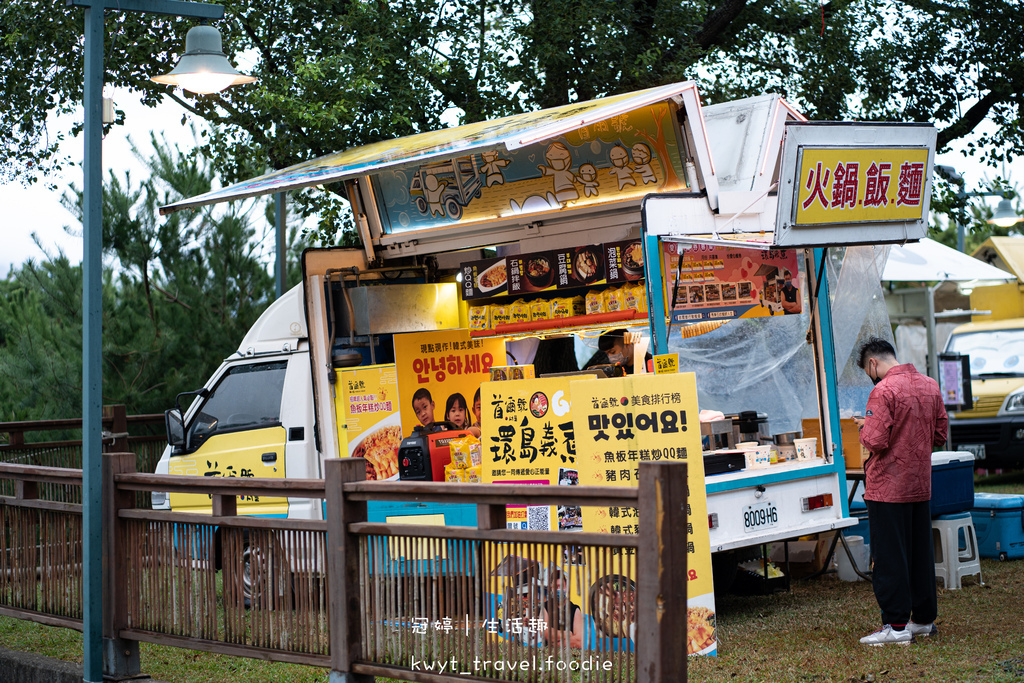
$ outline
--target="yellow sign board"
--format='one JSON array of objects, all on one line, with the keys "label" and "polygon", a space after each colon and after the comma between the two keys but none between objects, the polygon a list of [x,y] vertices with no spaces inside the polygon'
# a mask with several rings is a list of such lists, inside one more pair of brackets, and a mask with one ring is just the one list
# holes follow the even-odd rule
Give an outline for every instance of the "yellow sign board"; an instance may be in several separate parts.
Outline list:
[{"label": "yellow sign board", "polygon": [[339,441],[349,456],[367,458],[367,480],[398,479],[397,453],[402,437],[402,430],[399,409],[397,374],[394,364],[341,369],[336,371],[337,376],[335,409],[339,431]]},{"label": "yellow sign board", "polygon": [[[692,372],[672,375],[639,375],[620,378],[571,382],[571,388],[580,484],[586,485],[637,486],[640,461],[681,460],[688,464],[687,489],[687,589],[689,654],[715,655],[717,648],[714,615],[715,608],[705,486],[695,377]],[[583,511],[583,528],[587,533],[638,534],[640,523],[637,507],[608,508],[586,507]],[[629,557],[629,581],[635,580],[634,557]]]},{"label": "yellow sign board", "polygon": [[[487,483],[542,484],[576,485],[577,481],[573,423],[567,386],[562,378],[548,378],[489,382],[481,385],[482,411],[482,478]],[[510,506],[506,516],[508,528],[549,530],[556,527],[552,519],[552,512],[557,516],[559,530],[571,531],[579,530],[579,508],[566,506]]]},{"label": "yellow sign board", "polygon": [[475,399],[479,391],[480,384],[490,378],[489,369],[494,365],[504,365],[506,356],[504,340],[500,338],[471,339],[467,329],[399,334],[394,336],[396,367],[399,393],[402,434],[409,436],[416,426],[445,421],[451,422],[460,430],[479,424]]},{"label": "yellow sign board", "polygon": [[848,148],[803,146],[800,158],[797,199],[795,206],[795,225],[809,225],[921,220],[927,202],[924,196],[929,149],[922,147],[893,148],[881,147],[864,147]]},{"label": "yellow sign board", "polygon": [[670,353],[668,354],[657,355],[653,357],[654,365],[654,373],[657,375],[679,373],[679,362],[678,353]]}]

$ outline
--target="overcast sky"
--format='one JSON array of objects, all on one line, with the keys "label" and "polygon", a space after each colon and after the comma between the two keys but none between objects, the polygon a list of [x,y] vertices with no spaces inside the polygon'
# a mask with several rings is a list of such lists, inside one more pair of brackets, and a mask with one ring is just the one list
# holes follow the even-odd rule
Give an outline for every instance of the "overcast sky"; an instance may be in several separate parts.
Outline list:
[{"label": "overcast sky", "polygon": [[[80,262],[82,253],[81,224],[60,204],[60,198],[69,181],[82,186],[81,168],[76,166],[56,181],[59,191],[48,191],[41,182],[26,188],[16,182],[0,186],[0,204],[3,208],[2,223],[6,226],[0,257],[0,278],[6,277],[12,265],[19,265],[28,259],[45,260],[45,254],[32,240],[33,233],[37,234],[44,249],[54,253],[60,248],[74,263]],[[169,140],[187,149],[194,143],[189,129],[181,124],[183,110],[175,103],[168,100],[155,110],[144,107],[126,91],[115,93],[115,106],[126,111],[126,124],[114,128],[104,141],[103,151],[104,177],[108,176],[110,168],[123,178],[124,169],[130,169],[136,178],[145,177],[142,167],[130,152],[129,137],[146,153],[150,152],[149,131],[163,132]],[[985,177],[994,177],[997,172],[955,152],[938,157],[938,163],[952,165],[966,178],[968,191],[978,189]],[[79,137],[66,142],[68,151],[74,160],[81,161],[83,140]],[[1024,160],[1018,160],[1008,168],[1012,180],[1024,184]],[[76,233],[73,237],[62,228],[69,224]],[[988,198],[993,207],[997,199]]]}]

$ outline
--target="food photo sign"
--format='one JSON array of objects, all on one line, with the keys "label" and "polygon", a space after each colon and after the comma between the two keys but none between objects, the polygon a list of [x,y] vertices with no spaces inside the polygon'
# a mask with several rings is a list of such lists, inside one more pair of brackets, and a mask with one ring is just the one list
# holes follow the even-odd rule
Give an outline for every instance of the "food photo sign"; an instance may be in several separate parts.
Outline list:
[{"label": "food photo sign", "polygon": [[461,291],[465,300],[508,295],[513,296],[543,291],[576,289],[599,285],[638,281],[644,277],[644,256],[640,239],[619,242],[580,246],[463,263],[460,267],[463,277]]},{"label": "food photo sign", "polygon": [[799,274],[797,249],[766,250],[734,248],[712,245],[663,242],[661,246],[665,280],[665,302],[673,323],[688,323],[793,314],[799,314],[803,308],[803,292]]},{"label": "food photo sign", "polygon": [[[648,374],[611,379],[574,381],[571,387],[579,479],[582,485],[613,486],[638,486],[638,464],[643,461],[680,460],[687,462],[687,610],[688,654],[713,655],[717,653],[714,595],[707,507],[695,376],[692,372],[661,375]],[[614,623],[603,617],[602,604],[617,592],[635,593],[635,557],[630,549],[623,549],[627,561],[622,569],[594,579],[585,608],[595,624],[594,637],[610,639],[612,645],[635,647],[631,620],[624,633],[622,623]],[[588,532],[637,535],[641,521],[636,507],[585,507],[583,511],[583,531]],[[635,604],[633,597],[620,596],[616,604]]]},{"label": "food photo sign", "polygon": [[402,436],[402,429],[399,411],[397,372],[394,364],[337,369],[337,385],[340,399],[335,402],[340,444],[347,444],[348,456],[365,458],[367,480],[398,479],[398,462],[397,455]]}]

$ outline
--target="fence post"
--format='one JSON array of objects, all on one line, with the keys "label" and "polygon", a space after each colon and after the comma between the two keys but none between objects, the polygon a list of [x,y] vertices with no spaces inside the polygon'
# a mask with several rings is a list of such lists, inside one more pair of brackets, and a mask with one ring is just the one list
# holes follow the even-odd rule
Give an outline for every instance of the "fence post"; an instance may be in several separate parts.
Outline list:
[{"label": "fence post", "polygon": [[637,683],[685,682],[687,657],[687,516],[687,465],[683,462],[645,462],[639,464],[639,530],[637,566]]},{"label": "fence post", "polygon": [[367,506],[365,502],[356,502],[344,499],[343,483],[366,480],[366,461],[362,458],[329,458],[324,461],[327,534],[327,575],[329,606],[329,636],[331,659],[330,683],[372,683],[375,677],[352,673],[352,662],[361,657],[361,606],[359,600],[359,537],[348,533],[348,524],[367,521]]},{"label": "fence post", "polygon": [[117,680],[137,677],[141,671],[138,642],[121,639],[118,634],[128,626],[128,584],[120,573],[128,562],[125,556],[124,524],[118,517],[118,510],[135,507],[135,497],[132,491],[118,491],[113,477],[117,474],[136,472],[136,459],[134,453],[108,453],[102,455],[102,499],[103,531],[102,535],[103,617],[104,678]]},{"label": "fence post", "polygon": [[109,438],[112,439],[104,444],[104,448],[105,452],[116,453],[128,452],[128,442],[127,413],[126,406],[122,404],[117,405],[112,405],[104,406],[103,411],[104,422],[109,419],[111,423]]}]

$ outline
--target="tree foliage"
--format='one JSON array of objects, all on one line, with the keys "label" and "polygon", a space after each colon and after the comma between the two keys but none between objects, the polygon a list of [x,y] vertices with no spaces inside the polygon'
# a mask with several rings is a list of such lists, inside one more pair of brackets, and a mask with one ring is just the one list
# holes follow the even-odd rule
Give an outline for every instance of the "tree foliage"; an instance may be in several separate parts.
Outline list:
[{"label": "tree foliage", "polygon": [[[272,299],[274,286],[249,217],[259,208],[255,203],[223,209],[179,213],[163,219],[157,216],[158,205],[210,188],[214,171],[197,153],[183,154],[154,137],[155,155],[146,161],[151,176],[141,182],[111,173],[104,186],[103,246],[106,264],[103,280],[103,402],[126,404],[130,413],[160,412],[172,405],[177,393],[200,387],[224,358],[234,352],[241,338]],[[82,364],[82,271],[59,252],[40,264],[27,262],[0,284],[0,420],[56,418],[80,413]],[[73,189],[65,196],[65,206],[80,216],[80,194]]]},{"label": "tree foliage", "polygon": [[[257,3],[228,0],[221,28],[231,57],[261,80],[214,97],[182,95],[149,82],[146,75],[165,72],[179,53],[188,22],[132,13],[108,13],[106,53],[108,82],[137,91],[151,105],[167,94],[190,113],[218,125],[205,144],[221,178],[231,182],[352,146],[440,127],[445,111],[456,110],[464,123],[687,79],[696,80],[711,103],[770,91],[782,93],[814,118],[933,122],[939,127],[939,148],[967,140],[969,152],[995,162],[1024,152],[1020,121],[1024,100],[1024,33],[1008,28],[1024,25],[1024,9],[1018,0],[717,0],[632,0],[623,3],[604,0],[380,0],[279,0]],[[51,114],[72,111],[81,100],[81,11],[35,0],[4,4],[0,12],[0,166],[5,174],[22,176],[62,165],[54,144],[70,131],[53,129]],[[307,190],[298,198],[303,211],[336,223],[343,215],[333,194]]]}]

